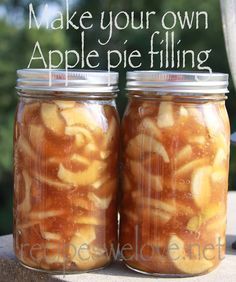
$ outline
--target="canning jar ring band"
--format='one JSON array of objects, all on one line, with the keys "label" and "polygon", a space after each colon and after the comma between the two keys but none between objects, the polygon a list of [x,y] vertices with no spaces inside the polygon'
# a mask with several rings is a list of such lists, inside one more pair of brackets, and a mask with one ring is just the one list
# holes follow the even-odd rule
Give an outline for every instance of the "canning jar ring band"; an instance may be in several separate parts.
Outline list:
[{"label": "canning jar ring band", "polygon": [[77,92],[70,92],[64,91],[66,92],[60,91],[59,92],[53,91],[33,90],[23,90],[16,87],[17,91],[17,94],[21,97],[25,98],[40,99],[51,99],[72,100],[77,100],[86,99],[91,100],[95,99],[100,100],[111,100],[116,98],[118,94],[117,92],[107,93],[97,92],[96,94],[95,92],[91,93],[83,92],[78,94]]},{"label": "canning jar ring band", "polygon": [[182,95],[179,93],[163,93],[163,95],[162,96],[159,92],[157,93],[152,93],[144,94],[141,91],[139,95],[138,92],[132,93],[128,92],[127,97],[130,98],[140,99],[147,100],[155,100],[168,101],[172,101],[172,97],[174,102],[179,102],[177,101],[184,102],[201,102],[216,101],[214,102],[224,101],[228,99],[229,98],[225,95],[220,94],[216,95],[217,94],[213,95],[212,94],[208,95],[201,95],[203,96],[191,94],[186,95]]}]

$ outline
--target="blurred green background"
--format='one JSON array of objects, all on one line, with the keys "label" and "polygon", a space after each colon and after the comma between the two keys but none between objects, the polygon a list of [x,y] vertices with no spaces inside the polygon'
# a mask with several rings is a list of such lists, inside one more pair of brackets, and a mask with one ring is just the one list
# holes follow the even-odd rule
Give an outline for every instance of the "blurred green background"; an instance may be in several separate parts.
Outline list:
[{"label": "blurred green background", "polygon": [[[55,49],[63,50],[70,49],[78,50],[81,46],[79,32],[74,30],[68,30],[50,31],[45,29],[33,30],[28,30],[28,5],[30,1],[24,0],[0,0],[0,235],[10,233],[12,228],[12,194],[13,188],[12,165],[12,148],[14,113],[16,108],[17,98],[14,87],[16,82],[16,70],[22,68],[26,68],[29,62],[35,42],[38,40],[46,54],[46,50]],[[97,15],[102,11],[118,11],[122,10],[129,11],[138,11],[142,10],[147,11],[156,10],[160,15],[169,10],[176,11],[207,11],[209,14],[209,29],[191,30],[192,31],[175,29],[176,36],[184,42],[186,49],[200,50],[213,49],[211,56],[207,64],[215,71],[224,72],[229,73],[229,69],[226,54],[223,35],[219,1],[217,0],[200,0],[196,1],[192,0],[147,0],[70,0],[72,10],[78,11],[78,15],[86,11],[91,11],[93,15]],[[96,48],[102,56],[105,56],[105,51],[109,48],[122,50],[124,38],[129,40],[126,46],[127,50],[137,49],[145,53],[149,48],[149,39],[151,34],[156,30],[160,29],[158,21],[149,31],[143,30],[135,32],[129,28],[124,31],[118,31],[114,32],[112,42],[106,48],[94,46],[94,35],[100,31],[95,28],[87,32],[86,39],[86,50],[91,50]],[[230,93],[227,105],[231,123],[232,131],[236,130],[236,97],[232,82],[230,80]],[[42,5],[48,2],[52,18],[55,13],[55,11],[64,5],[66,1],[43,1],[35,0],[31,1],[36,9],[38,15],[43,20]],[[118,106],[121,116],[124,110],[126,102],[124,89],[125,81],[125,71],[121,66],[118,70],[120,73],[120,84],[121,94],[118,100]],[[232,148],[231,153],[230,184],[230,189],[234,190],[234,178],[236,175],[236,150]],[[149,69],[149,64],[148,57],[143,56],[142,69]],[[105,68],[106,64],[105,59],[102,63],[101,68]],[[34,67],[42,67],[42,65],[34,65]],[[104,38],[108,37],[104,32]]]}]

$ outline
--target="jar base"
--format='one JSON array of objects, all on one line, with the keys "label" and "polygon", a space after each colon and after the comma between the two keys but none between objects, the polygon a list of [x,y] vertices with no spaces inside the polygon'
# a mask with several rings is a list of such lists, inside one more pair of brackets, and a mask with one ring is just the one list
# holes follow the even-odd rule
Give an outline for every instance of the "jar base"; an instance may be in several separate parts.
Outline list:
[{"label": "jar base", "polygon": [[203,273],[197,274],[177,274],[179,273],[174,274],[156,273],[152,273],[140,270],[140,269],[135,268],[131,266],[126,263],[125,262],[125,266],[129,269],[137,273],[143,274],[144,275],[157,277],[162,278],[185,278],[192,277],[201,276],[213,271],[216,267],[207,271]]},{"label": "jar base", "polygon": [[113,262],[112,261],[105,265],[101,267],[96,268],[88,270],[53,270],[42,269],[30,266],[29,266],[18,260],[21,266],[25,268],[36,272],[48,274],[53,275],[51,274],[58,275],[73,275],[85,273],[88,273],[101,270],[105,268],[110,266]]}]

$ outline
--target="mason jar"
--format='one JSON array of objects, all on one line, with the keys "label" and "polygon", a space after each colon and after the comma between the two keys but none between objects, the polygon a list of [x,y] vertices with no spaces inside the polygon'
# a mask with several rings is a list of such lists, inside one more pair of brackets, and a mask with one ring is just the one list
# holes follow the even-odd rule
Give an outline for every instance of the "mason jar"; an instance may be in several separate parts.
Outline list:
[{"label": "mason jar", "polygon": [[209,272],[215,268],[224,257],[225,249],[226,203],[228,184],[230,127],[225,105],[228,82],[228,75],[219,73],[160,71],[136,71],[127,73],[127,86],[129,103],[124,116],[122,127],[122,192],[120,240],[122,257],[126,265],[133,270],[144,273],[167,276],[193,276]]},{"label": "mason jar", "polygon": [[119,141],[119,120],[115,102],[117,91],[118,74],[101,71],[74,71],[35,69],[18,70],[17,91],[19,98],[19,103],[16,115],[14,143],[14,246],[16,256],[24,266],[39,270],[65,272],[75,272],[96,269],[106,266],[112,261],[111,250],[117,247],[117,204],[116,200]]}]

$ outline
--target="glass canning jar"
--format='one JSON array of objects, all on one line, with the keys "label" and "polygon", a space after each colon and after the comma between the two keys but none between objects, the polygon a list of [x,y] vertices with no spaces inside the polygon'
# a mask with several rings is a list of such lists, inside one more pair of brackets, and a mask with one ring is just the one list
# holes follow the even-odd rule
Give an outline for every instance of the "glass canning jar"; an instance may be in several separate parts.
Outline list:
[{"label": "glass canning jar", "polygon": [[111,250],[117,246],[117,204],[116,200],[119,141],[119,120],[115,102],[117,89],[118,74],[105,72],[75,71],[31,69],[18,70],[18,77],[17,88],[20,99],[16,115],[14,144],[14,246],[16,256],[24,266],[39,270],[64,272],[74,272],[91,270],[103,267],[112,261]]},{"label": "glass canning jar", "polygon": [[127,87],[128,91],[129,103],[124,116],[122,127],[122,181],[121,228],[120,232],[121,254],[126,265],[130,268],[139,272],[167,276],[189,276],[207,273],[216,267],[224,256],[225,249],[226,203],[228,184],[229,154],[230,126],[225,106],[225,102],[228,83],[228,75],[218,73],[170,72],[137,71],[128,73]]}]

